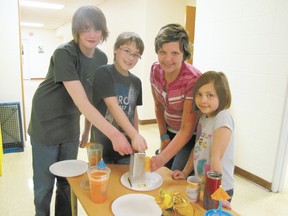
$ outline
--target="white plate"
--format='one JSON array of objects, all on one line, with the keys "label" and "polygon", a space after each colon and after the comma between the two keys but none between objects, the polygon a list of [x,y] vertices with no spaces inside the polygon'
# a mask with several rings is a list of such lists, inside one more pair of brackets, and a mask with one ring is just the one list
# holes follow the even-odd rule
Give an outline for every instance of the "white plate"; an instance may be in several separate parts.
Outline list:
[{"label": "white plate", "polygon": [[162,212],[160,208],[157,204],[154,197],[149,195],[143,194],[126,194],[116,199],[112,204],[112,211],[115,216],[148,216],[146,215],[153,216],[161,216]]},{"label": "white plate", "polygon": [[49,167],[50,172],[57,176],[64,177],[71,177],[78,176],[84,173],[88,170],[88,163],[85,162],[80,160],[63,160],[65,161],[60,161],[53,164]]},{"label": "white plate", "polygon": [[126,172],[126,173],[122,175],[120,180],[123,185],[128,188],[132,190],[139,191],[148,191],[153,190],[161,186],[163,182],[163,180],[161,176],[158,173],[154,172],[146,172],[146,187],[140,186],[138,187],[133,185],[133,187],[130,186],[128,179],[129,172]]}]

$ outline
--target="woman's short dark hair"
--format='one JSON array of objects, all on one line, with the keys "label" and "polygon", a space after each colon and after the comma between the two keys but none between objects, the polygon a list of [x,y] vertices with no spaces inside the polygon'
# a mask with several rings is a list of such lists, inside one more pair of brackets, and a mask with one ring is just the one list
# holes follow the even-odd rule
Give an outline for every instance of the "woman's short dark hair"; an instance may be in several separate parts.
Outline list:
[{"label": "woman's short dark hair", "polygon": [[192,51],[192,47],[189,41],[189,37],[187,32],[186,31],[180,24],[176,24],[172,23],[173,24],[169,24],[162,27],[159,32],[155,39],[154,46],[155,44],[155,50],[157,54],[159,51],[164,43],[179,41],[180,49],[184,54],[183,56],[183,60],[185,60],[190,59]]},{"label": "woman's short dark hair", "polygon": [[231,104],[232,98],[228,80],[226,76],[223,72],[208,71],[208,72],[203,73],[198,79],[194,87],[192,107],[193,111],[197,111],[199,110],[195,103],[195,97],[198,91],[202,86],[212,82],[213,84],[214,82],[214,87],[218,96],[219,100],[219,106],[215,113],[216,114],[220,111],[229,108]]},{"label": "woman's short dark hair", "polygon": [[77,9],[73,16],[72,21],[72,33],[74,41],[77,43],[79,42],[79,37],[81,33],[90,28],[93,28],[97,30],[101,30],[102,32],[102,37],[101,42],[103,42],[107,40],[109,34],[108,29],[106,23],[106,19],[102,11],[97,7],[91,5],[87,5],[81,7]]}]

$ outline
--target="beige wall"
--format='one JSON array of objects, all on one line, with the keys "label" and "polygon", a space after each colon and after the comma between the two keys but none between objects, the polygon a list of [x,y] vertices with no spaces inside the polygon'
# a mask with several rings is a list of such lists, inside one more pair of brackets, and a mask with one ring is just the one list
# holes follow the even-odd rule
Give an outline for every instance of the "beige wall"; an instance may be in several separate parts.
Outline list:
[{"label": "beige wall", "polygon": [[287,94],[288,58],[288,32],[287,23],[288,17],[286,1],[275,1],[271,0],[260,2],[256,0],[246,1],[226,1],[216,0],[212,2],[208,0],[197,1],[196,27],[195,40],[194,65],[203,71],[211,70],[224,71],[228,76],[232,92],[233,99],[231,111],[234,117],[236,128],[236,165],[241,168],[258,176],[270,182],[277,184],[275,177],[275,170],[283,161],[277,161],[279,154],[278,149],[280,145],[287,145],[280,139],[281,131],[287,135],[288,128],[281,128],[285,107],[288,103],[285,99]]},{"label": "beige wall", "polygon": [[1,2],[0,17],[1,34],[0,47],[0,57],[1,61],[0,68],[0,103],[13,102],[21,102],[22,100],[21,75],[20,70],[21,66],[20,61],[20,52],[18,16],[18,0],[11,0],[9,1]]},{"label": "beige wall", "polygon": [[[62,37],[57,37],[55,30],[48,30],[36,28],[31,28],[21,27],[21,33],[22,41],[24,45],[24,49],[23,70],[24,79],[37,78],[44,78],[47,73],[50,61],[51,56],[57,46],[58,46],[63,42]],[[39,52],[39,47],[41,47],[43,52]],[[27,66],[26,68],[25,63]]]}]

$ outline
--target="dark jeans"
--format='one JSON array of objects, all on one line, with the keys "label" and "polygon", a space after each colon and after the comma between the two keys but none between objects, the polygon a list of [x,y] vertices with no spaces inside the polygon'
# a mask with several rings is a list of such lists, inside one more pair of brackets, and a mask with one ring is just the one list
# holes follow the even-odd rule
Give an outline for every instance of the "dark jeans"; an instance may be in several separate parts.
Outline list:
[{"label": "dark jeans", "polygon": [[55,177],[57,181],[56,186],[57,187],[56,192],[55,216],[71,216],[70,190],[70,186],[65,177],[57,177],[52,174],[49,170],[50,165],[58,161],[73,159],[77,158],[79,142],[71,143],[64,143],[50,146],[40,143],[35,142],[31,139],[32,148],[33,164],[33,172],[34,194],[34,201],[36,216],[50,216],[50,204],[54,186],[55,182]]},{"label": "dark jeans", "polygon": [[104,158],[104,162],[107,164],[116,164],[129,165],[130,161],[130,156],[126,156],[128,157],[124,157],[120,159],[115,160],[117,159],[112,159]]},{"label": "dark jeans", "polygon": [[[165,164],[165,166],[173,171],[176,170],[183,170],[187,162],[191,152],[195,144],[196,135],[193,135],[186,145],[171,159]],[[169,134],[170,140],[171,140],[177,135],[169,131],[167,131],[168,136]],[[188,175],[193,175],[194,173],[194,171],[193,171]]]},{"label": "dark jeans", "polygon": [[231,190],[227,190],[226,192],[231,198],[228,200],[227,201],[231,202],[232,200],[233,195],[234,193],[234,189],[229,189]]}]

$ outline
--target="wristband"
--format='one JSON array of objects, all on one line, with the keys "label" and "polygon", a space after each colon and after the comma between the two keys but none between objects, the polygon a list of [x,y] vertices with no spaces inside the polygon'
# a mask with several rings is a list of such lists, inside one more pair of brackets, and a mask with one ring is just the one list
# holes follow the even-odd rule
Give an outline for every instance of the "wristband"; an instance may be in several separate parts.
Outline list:
[{"label": "wristband", "polygon": [[165,139],[170,139],[169,135],[167,133],[160,135],[160,137],[161,141]]}]

